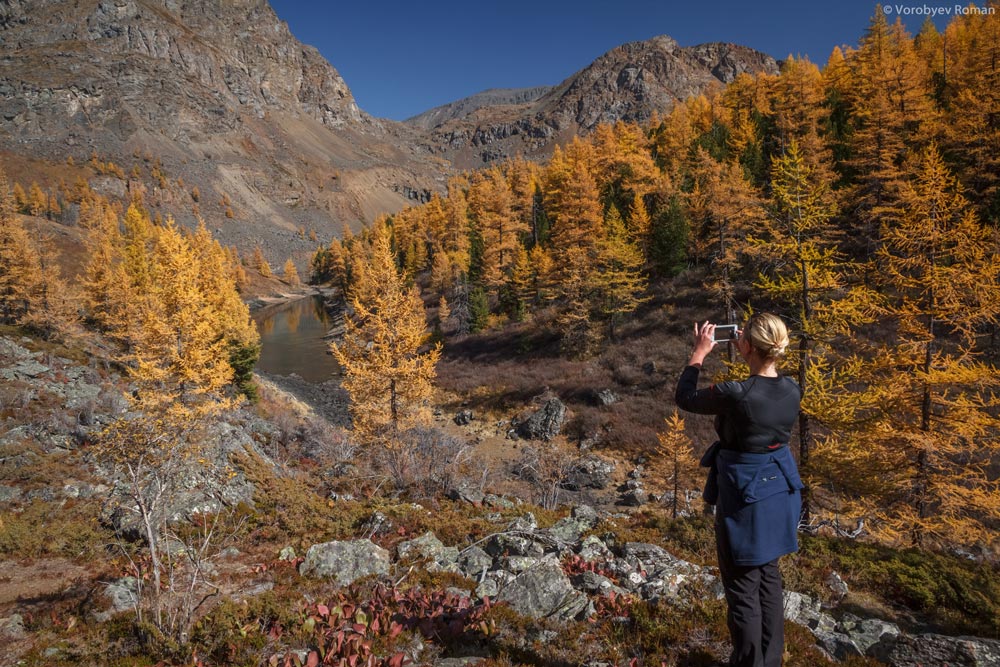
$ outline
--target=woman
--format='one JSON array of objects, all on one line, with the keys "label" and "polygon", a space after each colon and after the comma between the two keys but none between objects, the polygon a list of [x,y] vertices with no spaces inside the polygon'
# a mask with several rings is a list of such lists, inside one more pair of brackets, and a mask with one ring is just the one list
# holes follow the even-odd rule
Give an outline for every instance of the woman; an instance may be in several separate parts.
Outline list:
[{"label": "woman", "polygon": [[719,566],[728,606],[727,619],[733,646],[730,662],[731,667],[780,667],[784,650],[782,587],[777,558],[798,549],[796,531],[801,505],[800,491],[803,487],[788,442],[800,408],[801,390],[795,382],[778,374],[777,363],[788,346],[788,332],[782,320],[773,314],[757,314],[752,317],[743,331],[738,331],[737,348],[750,367],[750,376],[742,382],[725,382],[700,390],[697,386],[701,364],[717,343],[713,340],[715,324],[695,325],[695,348],[676,388],[676,403],[681,409],[695,413],[716,415],[715,426],[719,439],[702,459],[702,465],[711,467],[704,499],[716,506],[716,532]]}]

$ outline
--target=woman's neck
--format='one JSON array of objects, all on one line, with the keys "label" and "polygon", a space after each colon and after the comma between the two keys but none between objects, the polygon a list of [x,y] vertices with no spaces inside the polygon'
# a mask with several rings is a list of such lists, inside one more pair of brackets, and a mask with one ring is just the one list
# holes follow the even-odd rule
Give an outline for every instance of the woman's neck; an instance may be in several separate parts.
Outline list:
[{"label": "woman's neck", "polygon": [[761,360],[757,358],[757,355],[752,355],[748,361],[751,375],[757,375],[767,377],[777,377],[778,373],[776,368],[776,364],[774,360]]}]

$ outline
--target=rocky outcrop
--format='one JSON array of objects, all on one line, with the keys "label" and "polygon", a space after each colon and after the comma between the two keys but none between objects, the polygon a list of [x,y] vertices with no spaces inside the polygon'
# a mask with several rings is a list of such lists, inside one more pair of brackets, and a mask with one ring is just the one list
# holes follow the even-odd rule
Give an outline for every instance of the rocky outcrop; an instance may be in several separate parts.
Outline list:
[{"label": "rocky outcrop", "polygon": [[355,540],[351,541],[334,541],[310,546],[299,572],[304,576],[330,579],[342,586],[346,586],[356,580],[369,575],[384,575],[388,573],[391,561],[388,551],[376,545],[369,540]]},{"label": "rocky outcrop", "polygon": [[576,462],[569,473],[566,479],[562,481],[562,486],[570,490],[591,489],[604,489],[611,483],[613,474],[616,468],[614,463],[594,455],[586,455]]},{"label": "rocky outcrop", "polygon": [[508,603],[518,613],[535,618],[550,617],[567,620],[583,616],[588,606],[588,599],[586,595],[576,590],[564,573],[557,559],[553,557],[547,557],[534,562],[504,586],[497,599]]},{"label": "rocky outcrop", "polygon": [[559,434],[565,419],[566,407],[557,397],[551,397],[545,401],[542,407],[522,421],[517,422],[513,429],[516,435],[522,438],[532,440],[550,440]]},{"label": "rocky outcrop", "polygon": [[[176,111],[196,112],[200,121],[220,129],[230,129],[240,122],[237,109],[263,119],[266,112],[296,109],[331,128],[354,126],[376,128],[379,123],[361,112],[339,73],[313,48],[296,41],[265,0],[175,2],[164,0],[101,0],[95,3],[71,3],[64,0],[14,1],[3,4],[0,37],[6,58],[3,64],[5,91],[9,96],[4,115],[14,126],[46,123],[47,118],[60,112],[71,127],[115,119],[114,127],[120,131],[145,126],[147,114],[166,134],[196,120]],[[90,58],[73,63],[69,46],[84,49]],[[162,78],[155,94],[143,90],[143,85],[157,76]],[[45,68],[38,59],[50,52],[58,61]]]},{"label": "rocky outcrop", "polygon": [[432,532],[428,532],[418,538],[400,543],[397,547],[397,554],[400,560],[418,560],[423,562],[425,569],[431,572],[440,571],[458,571],[458,562],[459,550],[455,547],[446,547]]},{"label": "rocky outcrop", "polygon": [[950,637],[933,634],[926,634],[916,636],[900,635],[889,642],[881,642],[873,646],[868,654],[895,667],[922,667],[930,665],[947,665],[953,667],[1000,667],[1000,641],[968,637]]}]

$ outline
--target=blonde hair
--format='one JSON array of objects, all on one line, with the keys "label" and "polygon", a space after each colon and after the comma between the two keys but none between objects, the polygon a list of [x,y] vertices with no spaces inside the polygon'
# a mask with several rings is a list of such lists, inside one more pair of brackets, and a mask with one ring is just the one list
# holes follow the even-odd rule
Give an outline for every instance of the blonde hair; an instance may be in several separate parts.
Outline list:
[{"label": "blonde hair", "polygon": [[743,335],[750,343],[753,348],[765,359],[778,359],[783,356],[789,344],[789,339],[787,327],[781,318],[769,313],[758,313],[751,317],[744,330]]}]

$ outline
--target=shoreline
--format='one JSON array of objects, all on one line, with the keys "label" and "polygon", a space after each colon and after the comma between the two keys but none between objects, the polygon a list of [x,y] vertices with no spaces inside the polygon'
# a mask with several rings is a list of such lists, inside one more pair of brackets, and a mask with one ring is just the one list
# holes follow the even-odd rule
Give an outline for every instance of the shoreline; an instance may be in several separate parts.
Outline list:
[{"label": "shoreline", "polygon": [[327,297],[333,294],[335,289],[309,285],[286,291],[274,293],[264,296],[254,296],[244,301],[249,307],[251,314],[256,314],[274,307],[282,306],[312,296],[320,296]]}]

